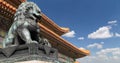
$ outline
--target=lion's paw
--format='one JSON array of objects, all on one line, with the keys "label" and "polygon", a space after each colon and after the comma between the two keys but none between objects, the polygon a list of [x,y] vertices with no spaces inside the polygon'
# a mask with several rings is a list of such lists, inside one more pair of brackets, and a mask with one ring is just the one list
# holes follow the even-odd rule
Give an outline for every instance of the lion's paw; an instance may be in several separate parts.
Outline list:
[{"label": "lion's paw", "polygon": [[31,41],[31,43],[39,43],[36,41]]}]

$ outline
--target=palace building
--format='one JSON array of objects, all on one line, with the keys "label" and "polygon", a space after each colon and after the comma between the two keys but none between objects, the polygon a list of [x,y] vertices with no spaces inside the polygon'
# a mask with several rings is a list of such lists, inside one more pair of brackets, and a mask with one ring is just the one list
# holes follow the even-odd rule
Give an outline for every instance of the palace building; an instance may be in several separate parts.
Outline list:
[{"label": "palace building", "polygon": [[[77,60],[76,59],[84,57],[90,54],[91,53],[87,50],[80,49],[75,46],[61,37],[64,34],[68,32],[69,32],[69,28],[66,28],[58,26],[56,23],[49,18],[43,13],[42,12],[42,17],[38,24],[39,24],[41,32],[40,34],[44,37],[48,39],[52,46],[52,47],[57,49],[59,53],[58,54],[58,60],[62,63],[79,63],[75,61]],[[27,1],[25,0],[0,0],[0,43],[2,43],[2,41],[10,27],[13,22],[13,18],[14,14],[16,11],[16,10],[21,3]],[[0,46],[2,49],[2,45],[0,45]]]}]

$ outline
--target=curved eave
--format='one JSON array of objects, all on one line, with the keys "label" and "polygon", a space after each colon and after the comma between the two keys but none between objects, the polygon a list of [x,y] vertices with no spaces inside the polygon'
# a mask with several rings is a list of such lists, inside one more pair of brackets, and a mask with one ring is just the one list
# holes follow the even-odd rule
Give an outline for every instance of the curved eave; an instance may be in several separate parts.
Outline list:
[{"label": "curved eave", "polygon": [[13,15],[15,13],[16,9],[16,8],[11,5],[7,2],[3,0],[0,0],[0,7],[4,8],[5,10],[9,10],[9,13],[10,11]]},{"label": "curved eave", "polygon": [[41,23],[42,24],[57,34],[61,36],[62,35],[68,32],[69,32],[69,28],[59,27],[61,26],[59,26],[50,19],[44,14],[42,12],[42,16]]},{"label": "curved eave", "polygon": [[[43,25],[39,23],[38,23],[40,27],[41,31],[41,33],[43,33],[46,38],[52,40],[53,43],[54,41],[54,46],[57,46],[55,47],[60,46],[57,48],[63,48],[67,49],[63,51],[62,49],[62,51],[58,50],[61,52],[67,55],[67,54],[69,54],[68,57],[69,56],[73,58],[80,58],[86,56],[90,54],[91,53],[87,50],[80,49],[70,43],[62,38],[58,35],[49,29],[47,28]],[[70,51],[71,52],[70,55],[69,53]],[[67,51],[67,53],[64,52]]]},{"label": "curved eave", "polygon": [[23,2],[26,0],[3,0],[5,1],[16,8]]},{"label": "curved eave", "polygon": [[[17,8],[22,2],[27,1],[25,0],[0,0],[0,8],[2,8],[2,10],[3,10],[8,13],[9,13],[13,16],[17,9]],[[16,7],[14,6],[18,6]]]}]

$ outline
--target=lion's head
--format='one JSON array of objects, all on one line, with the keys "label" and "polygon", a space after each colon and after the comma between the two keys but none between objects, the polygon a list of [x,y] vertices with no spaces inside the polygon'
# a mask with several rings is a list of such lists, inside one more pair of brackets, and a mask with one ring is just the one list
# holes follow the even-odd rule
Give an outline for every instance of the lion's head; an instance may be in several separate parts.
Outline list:
[{"label": "lion's head", "polygon": [[27,18],[36,19],[40,19],[41,15],[41,11],[37,5],[35,3],[31,2],[25,2],[21,4],[18,8],[14,16],[15,19],[13,20],[16,21],[18,20],[15,18],[22,19]]}]

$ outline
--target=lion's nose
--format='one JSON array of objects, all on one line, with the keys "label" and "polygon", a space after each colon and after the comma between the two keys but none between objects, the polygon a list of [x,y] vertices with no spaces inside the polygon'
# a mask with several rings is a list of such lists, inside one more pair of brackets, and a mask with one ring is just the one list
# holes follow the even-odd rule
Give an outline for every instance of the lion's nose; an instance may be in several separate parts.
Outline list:
[{"label": "lion's nose", "polygon": [[38,11],[36,12],[40,14],[42,12]]}]

